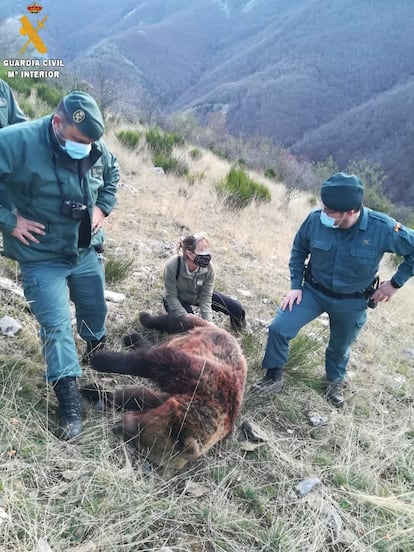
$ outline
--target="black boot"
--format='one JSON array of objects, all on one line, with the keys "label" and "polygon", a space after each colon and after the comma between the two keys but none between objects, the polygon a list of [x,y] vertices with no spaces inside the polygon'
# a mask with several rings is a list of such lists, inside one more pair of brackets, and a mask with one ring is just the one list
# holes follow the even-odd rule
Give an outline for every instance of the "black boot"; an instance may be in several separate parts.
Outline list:
[{"label": "black boot", "polygon": [[276,368],[272,369],[267,369],[265,376],[262,380],[252,385],[249,389],[254,393],[264,395],[277,394],[282,390],[283,386],[283,368]]},{"label": "black boot", "polygon": [[75,377],[62,377],[53,384],[53,388],[57,397],[59,405],[59,420],[58,437],[62,440],[70,440],[78,438],[83,431],[82,422],[82,401]]},{"label": "black boot", "polygon": [[341,408],[345,405],[345,400],[343,394],[343,381],[327,381],[326,396],[327,400],[337,408]]},{"label": "black boot", "polygon": [[89,364],[93,353],[97,351],[105,348],[106,338],[104,335],[101,339],[88,341],[86,343],[86,350],[81,359],[81,364],[85,365]]}]

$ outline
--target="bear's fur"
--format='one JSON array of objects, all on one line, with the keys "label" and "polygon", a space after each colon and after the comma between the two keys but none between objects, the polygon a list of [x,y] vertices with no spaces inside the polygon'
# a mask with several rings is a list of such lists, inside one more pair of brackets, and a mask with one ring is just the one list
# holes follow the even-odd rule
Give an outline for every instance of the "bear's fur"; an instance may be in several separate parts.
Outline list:
[{"label": "bear's fur", "polygon": [[135,375],[157,382],[160,392],[143,386],[124,388],[110,392],[91,387],[82,389],[83,395],[90,400],[97,401],[103,399],[105,403],[126,409],[122,420],[114,429],[132,441],[138,449],[145,452],[151,461],[162,466],[181,470],[189,461],[194,461],[233,431],[235,422],[241,407],[247,371],[246,361],[237,340],[225,330],[194,315],[188,315],[178,318],[169,314],[158,316],[142,313],[140,319],[144,326],[170,333],[191,330],[184,334],[170,338],[166,343],[152,346],[138,334],[125,337],[125,343],[134,349],[128,352],[97,351],[92,358],[91,365],[96,371]]}]

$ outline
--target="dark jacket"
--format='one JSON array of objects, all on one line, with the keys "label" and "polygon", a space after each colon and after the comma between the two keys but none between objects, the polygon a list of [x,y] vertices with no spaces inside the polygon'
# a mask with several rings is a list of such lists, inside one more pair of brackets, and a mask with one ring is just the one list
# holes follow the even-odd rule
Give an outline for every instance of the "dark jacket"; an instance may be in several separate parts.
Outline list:
[{"label": "dark jacket", "polygon": [[0,128],[6,127],[6,126],[25,121],[26,119],[18,104],[15,99],[11,90],[7,83],[0,79]]},{"label": "dark jacket", "polygon": [[395,282],[402,286],[414,273],[414,231],[404,226],[386,214],[363,207],[360,218],[355,225],[348,229],[336,229],[326,228],[320,221],[320,209],[311,212],[301,226],[294,239],[289,266],[291,275],[291,289],[301,289],[305,259],[310,255],[312,276],[325,287],[338,293],[351,293],[366,289],[373,281],[377,273],[381,259],[386,252],[397,254],[404,258],[393,276]]},{"label": "dark jacket", "polygon": [[[59,146],[54,136],[51,126],[51,115],[37,120],[7,127],[0,131],[0,182],[7,187],[13,204],[20,215],[26,218],[40,222],[45,225],[45,236],[35,235],[40,243],[25,245],[10,235],[16,225],[16,217],[15,213],[0,205],[0,229],[3,233],[4,255],[20,262],[42,261],[64,257],[75,262],[78,253],[78,249],[93,246],[99,247],[103,241],[103,232],[99,231],[91,237],[91,224],[93,208],[96,204],[107,216],[116,203],[116,192],[119,175],[118,163],[102,139],[92,144],[92,150],[88,157],[79,161],[72,160]],[[76,202],[87,205],[87,211],[82,221],[62,213],[62,205],[64,201]]]}]

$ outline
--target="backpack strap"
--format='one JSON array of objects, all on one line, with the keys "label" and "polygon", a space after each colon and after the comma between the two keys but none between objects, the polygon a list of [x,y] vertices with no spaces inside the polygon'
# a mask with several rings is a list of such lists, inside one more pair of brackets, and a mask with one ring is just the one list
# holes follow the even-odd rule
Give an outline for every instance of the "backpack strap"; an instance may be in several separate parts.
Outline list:
[{"label": "backpack strap", "polygon": [[182,256],[178,255],[177,260],[176,277],[176,279],[177,281],[179,276],[181,264],[181,257]]}]

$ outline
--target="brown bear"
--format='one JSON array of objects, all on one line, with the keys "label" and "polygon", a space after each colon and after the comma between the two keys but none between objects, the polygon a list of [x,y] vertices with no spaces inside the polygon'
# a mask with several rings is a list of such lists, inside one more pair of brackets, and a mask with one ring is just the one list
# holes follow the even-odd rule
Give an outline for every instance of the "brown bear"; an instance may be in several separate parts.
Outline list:
[{"label": "brown bear", "polygon": [[142,386],[122,388],[111,392],[91,387],[82,389],[83,396],[93,401],[103,400],[107,404],[122,408],[126,411],[121,422],[113,429],[134,443],[138,449],[146,453],[149,459],[157,465],[181,470],[188,462],[197,459],[214,445],[232,432],[241,407],[247,371],[246,362],[238,341],[225,330],[194,315],[188,315],[178,318],[169,314],[157,316],[142,312],[140,320],[144,327],[172,333],[189,330],[185,333],[171,338],[164,343],[152,346],[138,334],[125,337],[125,343],[134,350],[122,352],[98,351],[92,356],[91,365],[97,371],[134,375],[149,379],[158,384],[159,391]]}]

